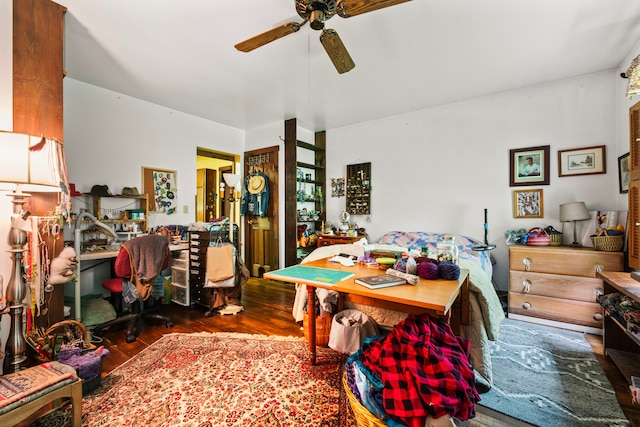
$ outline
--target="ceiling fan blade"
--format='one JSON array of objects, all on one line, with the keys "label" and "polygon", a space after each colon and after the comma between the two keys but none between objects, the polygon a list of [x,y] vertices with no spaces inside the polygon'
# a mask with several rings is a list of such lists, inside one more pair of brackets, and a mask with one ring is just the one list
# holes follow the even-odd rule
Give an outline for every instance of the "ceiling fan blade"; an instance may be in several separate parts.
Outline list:
[{"label": "ceiling fan blade", "polygon": [[349,54],[336,31],[331,29],[324,29],[320,36],[320,41],[322,44],[335,67],[340,74],[347,72],[354,68],[355,64]]},{"label": "ceiling fan blade", "polygon": [[337,14],[343,18],[346,18],[370,12],[376,10],[400,4],[412,0],[338,0],[336,7]]},{"label": "ceiling fan blade", "polygon": [[235,45],[236,49],[243,52],[249,52],[257,48],[293,33],[297,32],[307,21],[303,21],[302,23],[290,22],[271,29],[241,42]]}]

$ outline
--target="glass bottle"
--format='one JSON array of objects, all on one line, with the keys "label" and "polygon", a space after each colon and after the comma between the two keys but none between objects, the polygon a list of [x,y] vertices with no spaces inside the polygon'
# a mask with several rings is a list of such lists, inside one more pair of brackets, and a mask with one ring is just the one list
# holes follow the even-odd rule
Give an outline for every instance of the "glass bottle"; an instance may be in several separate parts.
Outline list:
[{"label": "glass bottle", "polygon": [[455,243],[455,236],[442,236],[437,245],[437,262],[449,262],[458,263],[458,249]]}]

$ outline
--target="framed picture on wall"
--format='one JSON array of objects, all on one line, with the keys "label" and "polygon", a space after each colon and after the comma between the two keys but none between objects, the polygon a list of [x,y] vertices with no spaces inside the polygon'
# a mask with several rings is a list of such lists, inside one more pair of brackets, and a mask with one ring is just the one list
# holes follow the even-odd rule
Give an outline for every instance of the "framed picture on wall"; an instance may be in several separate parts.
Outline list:
[{"label": "framed picture on wall", "polygon": [[531,190],[515,190],[513,200],[514,218],[540,218],[544,217],[543,204],[543,189],[533,189]]},{"label": "framed picture on wall", "polygon": [[545,185],[549,185],[550,172],[549,161],[549,156],[550,146],[543,146],[515,149],[510,149],[510,186]]},{"label": "framed picture on wall", "polygon": [[620,193],[628,193],[628,189],[630,174],[630,163],[629,165],[630,159],[630,152],[618,157],[618,169],[619,187]]},{"label": "framed picture on wall", "polygon": [[153,212],[169,214],[177,213],[177,174],[175,170],[168,170],[156,168],[142,167],[142,180],[143,192],[148,196],[148,208],[149,212]]},{"label": "framed picture on wall", "polygon": [[605,145],[565,150],[558,150],[558,157],[559,177],[593,174],[602,174],[606,173]]}]

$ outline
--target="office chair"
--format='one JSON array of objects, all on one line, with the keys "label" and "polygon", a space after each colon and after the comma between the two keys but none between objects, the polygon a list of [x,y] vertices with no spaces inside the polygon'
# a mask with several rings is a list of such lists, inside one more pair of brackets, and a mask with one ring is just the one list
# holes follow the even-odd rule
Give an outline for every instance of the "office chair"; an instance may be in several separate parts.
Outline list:
[{"label": "office chair", "polygon": [[[92,333],[96,336],[103,336],[104,332],[112,326],[123,323],[128,323],[126,339],[128,343],[135,341],[142,328],[143,319],[152,319],[164,321],[168,329],[173,326],[171,319],[153,310],[154,297],[152,297],[152,288],[161,272],[168,267],[170,259],[169,242],[165,236],[157,235],[144,235],[124,242],[115,260],[114,267],[116,277],[105,280],[101,285],[111,293],[110,302],[115,307],[118,317],[94,327]],[[126,303],[131,303],[131,311],[124,310]]]}]

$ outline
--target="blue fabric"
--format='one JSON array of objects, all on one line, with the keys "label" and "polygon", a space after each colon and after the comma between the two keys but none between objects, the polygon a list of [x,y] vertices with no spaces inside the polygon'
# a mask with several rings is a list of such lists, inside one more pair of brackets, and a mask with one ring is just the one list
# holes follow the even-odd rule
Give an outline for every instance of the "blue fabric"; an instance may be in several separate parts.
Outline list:
[{"label": "blue fabric", "polygon": [[[269,185],[269,181],[267,176],[261,172],[257,171],[247,176],[244,181],[244,186],[241,204],[241,214],[246,215],[256,215],[262,217],[267,216],[270,192]],[[265,187],[259,194],[252,194],[247,189],[250,178],[257,175],[260,176],[265,180]]]}]

